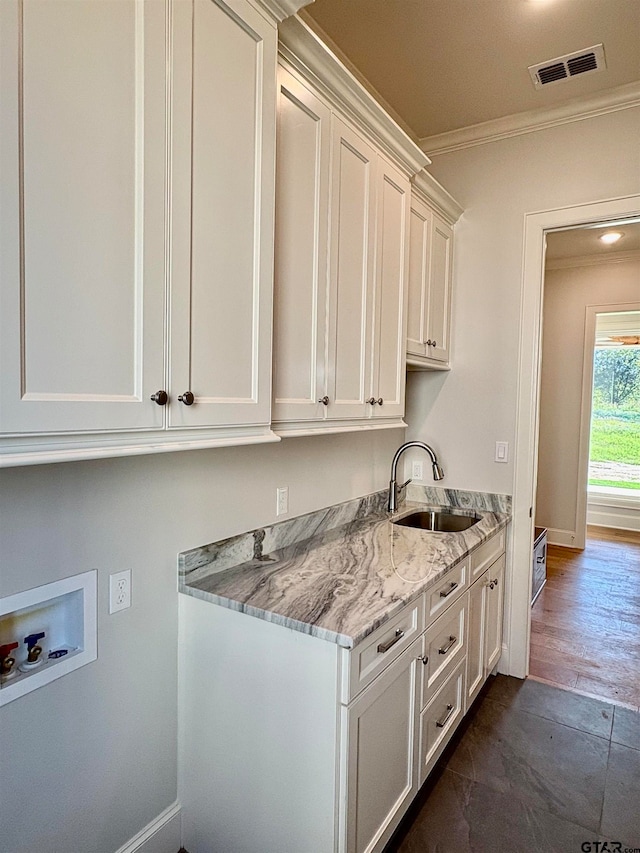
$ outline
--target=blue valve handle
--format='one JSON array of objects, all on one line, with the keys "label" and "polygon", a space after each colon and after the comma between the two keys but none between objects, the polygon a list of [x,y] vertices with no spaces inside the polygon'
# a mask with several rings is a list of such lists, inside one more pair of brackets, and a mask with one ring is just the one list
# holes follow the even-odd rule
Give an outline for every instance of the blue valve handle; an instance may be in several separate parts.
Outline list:
[{"label": "blue valve handle", "polygon": [[24,638],[24,643],[26,643],[29,650],[38,643],[38,641],[45,637],[45,632],[41,632],[39,633],[35,633],[28,636]]}]

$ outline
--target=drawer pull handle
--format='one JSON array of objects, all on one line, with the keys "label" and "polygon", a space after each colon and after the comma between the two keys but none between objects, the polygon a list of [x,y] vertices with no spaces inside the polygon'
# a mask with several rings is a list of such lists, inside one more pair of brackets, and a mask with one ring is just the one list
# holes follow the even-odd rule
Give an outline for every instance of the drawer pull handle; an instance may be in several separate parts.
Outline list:
[{"label": "drawer pull handle", "polygon": [[438,649],[438,653],[443,655],[447,654],[450,649],[454,646],[457,641],[457,639],[455,636],[451,635],[446,645]]},{"label": "drawer pull handle", "polygon": [[448,589],[440,592],[440,597],[445,598],[449,596],[454,590],[458,588],[458,583],[456,582],[451,582],[451,583]]},{"label": "drawer pull handle", "polygon": [[387,641],[378,645],[377,650],[378,653],[385,653],[391,648],[405,636],[405,632],[401,629],[397,629],[395,633],[394,637]]},{"label": "drawer pull handle", "polygon": [[426,655],[420,655],[422,656],[417,656],[417,660],[422,661],[423,665],[427,665],[430,658]]},{"label": "drawer pull handle", "polygon": [[444,717],[436,721],[436,727],[443,728],[451,717],[454,712],[454,707],[452,704],[448,704],[446,710]]}]

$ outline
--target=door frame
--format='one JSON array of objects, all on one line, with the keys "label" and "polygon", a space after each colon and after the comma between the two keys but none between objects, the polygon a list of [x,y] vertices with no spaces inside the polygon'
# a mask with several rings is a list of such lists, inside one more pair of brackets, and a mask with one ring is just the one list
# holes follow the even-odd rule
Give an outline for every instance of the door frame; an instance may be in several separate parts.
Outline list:
[{"label": "door frame", "polygon": [[500,670],[521,679],[528,676],[531,612],[530,608],[532,552],[538,450],[542,312],[544,277],[545,232],[632,217],[640,215],[640,194],[525,214],[522,275],[521,282],[518,376],[513,491],[512,533],[509,552],[511,569],[505,604],[505,647]]}]

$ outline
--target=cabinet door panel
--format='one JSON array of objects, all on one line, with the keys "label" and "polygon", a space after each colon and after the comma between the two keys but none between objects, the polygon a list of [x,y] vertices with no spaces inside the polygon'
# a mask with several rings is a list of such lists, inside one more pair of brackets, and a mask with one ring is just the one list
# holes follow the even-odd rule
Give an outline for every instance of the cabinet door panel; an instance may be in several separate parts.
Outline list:
[{"label": "cabinet door panel", "polygon": [[330,299],[330,316],[328,373],[331,378],[328,413],[330,417],[362,417],[367,414],[365,400],[370,384],[370,364],[371,330],[373,314],[372,291],[374,232],[372,197],[375,179],[376,153],[363,139],[334,116],[333,140]]},{"label": "cabinet door panel", "polygon": [[434,214],[431,238],[430,278],[427,335],[428,340],[435,341],[435,345],[427,346],[427,357],[446,363],[449,359],[449,348],[451,277],[452,229],[442,220]]},{"label": "cabinet door panel", "polygon": [[27,4],[8,2],[2,6],[2,90],[1,107],[3,214],[1,245],[3,373],[0,429],[5,432],[53,432],[161,427],[164,411],[149,400],[150,394],[163,387],[163,345],[165,146],[165,5],[109,0],[98,3],[31,1]]},{"label": "cabinet door panel", "polygon": [[503,554],[487,571],[487,581],[491,583],[487,586],[486,623],[484,658],[485,679],[487,677],[499,661],[502,651],[503,604],[504,596],[504,578],[505,558]]},{"label": "cabinet door panel", "polygon": [[197,398],[194,406],[173,406],[170,411],[170,426],[268,423],[269,419],[271,286],[272,277],[273,185],[275,31],[250,5],[235,1],[231,7],[220,0],[196,0],[175,9],[175,49],[173,165],[173,185],[189,186],[191,193],[178,192],[173,200],[173,260],[170,383],[173,398],[188,388]]},{"label": "cabinet door panel", "polygon": [[279,72],[276,178],[276,220],[274,306],[274,420],[322,419],[326,408],[318,401],[326,393],[324,370],[326,325],[328,210],[331,117],[329,109],[291,74],[281,68]]},{"label": "cabinet door panel", "polygon": [[405,364],[405,315],[407,264],[407,231],[409,214],[410,186],[406,178],[383,159],[378,158],[377,244],[374,343],[374,364],[371,394],[384,402],[371,407],[373,416],[378,417],[404,415]]},{"label": "cabinet door panel", "polygon": [[408,293],[407,326],[407,352],[424,357],[426,353],[425,343],[427,339],[426,329],[427,301],[427,287],[429,267],[432,212],[416,198],[411,201],[410,220]]},{"label": "cabinet door panel", "polygon": [[486,576],[477,580],[469,590],[467,664],[466,679],[467,691],[466,708],[469,708],[479,692],[484,682],[484,646],[485,636]]},{"label": "cabinet door panel", "polygon": [[348,797],[347,830],[347,852],[354,853],[381,849],[416,791],[417,723],[417,665],[421,639],[408,649],[376,679],[344,713],[347,718],[348,748],[347,793]]}]

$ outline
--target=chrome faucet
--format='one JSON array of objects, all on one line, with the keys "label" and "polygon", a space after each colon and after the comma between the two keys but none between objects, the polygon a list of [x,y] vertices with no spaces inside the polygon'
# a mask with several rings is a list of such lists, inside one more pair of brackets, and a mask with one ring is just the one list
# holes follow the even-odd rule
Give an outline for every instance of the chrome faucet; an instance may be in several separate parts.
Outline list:
[{"label": "chrome faucet", "polygon": [[444,474],[443,470],[438,462],[436,454],[429,445],[421,441],[408,441],[400,446],[394,455],[391,468],[391,477],[389,485],[388,511],[392,513],[396,511],[399,492],[411,482],[411,478],[398,487],[396,480],[397,465],[400,457],[404,451],[411,447],[420,447],[428,453],[431,459],[433,476],[434,481],[438,481],[444,479]]}]

